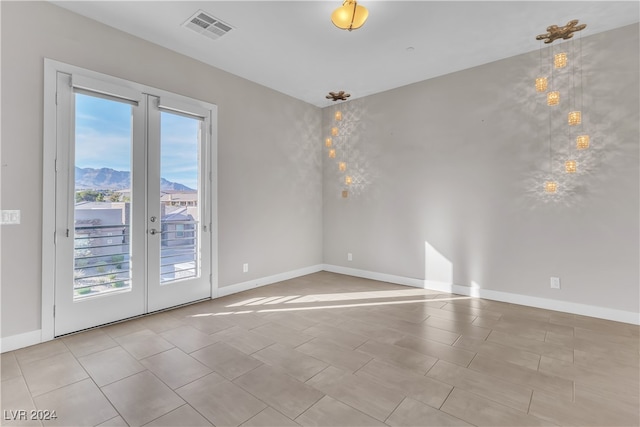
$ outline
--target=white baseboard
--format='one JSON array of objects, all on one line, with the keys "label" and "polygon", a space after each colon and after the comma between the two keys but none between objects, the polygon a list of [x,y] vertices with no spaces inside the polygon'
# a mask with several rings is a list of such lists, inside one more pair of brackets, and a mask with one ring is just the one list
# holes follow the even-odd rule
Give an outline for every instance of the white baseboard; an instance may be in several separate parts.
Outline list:
[{"label": "white baseboard", "polygon": [[[220,297],[251,289],[310,274],[317,272],[322,271],[322,265],[315,265],[300,269],[261,278],[220,288],[217,291],[217,296]],[[0,338],[0,352],[2,353],[37,344],[43,342],[41,329],[13,336]]]},{"label": "white baseboard", "polygon": [[[527,306],[575,314],[638,325],[640,325],[640,313],[631,312],[620,310],[577,303],[549,299],[505,292],[471,287],[387,274],[327,264],[320,264],[295,270],[231,285],[217,289],[217,298],[267,285],[322,271],[326,271],[408,286],[432,290],[440,292],[457,294]],[[11,351],[37,344],[42,343],[42,330],[36,330],[26,333],[0,338],[0,353]]]},{"label": "white baseboard", "polygon": [[437,282],[414,278],[393,275],[333,265],[325,264],[322,269],[332,272],[397,284],[474,297],[551,310],[626,323],[640,325],[640,313],[570,302],[530,296],[486,289],[465,286],[442,282]]},{"label": "white baseboard", "polygon": [[323,265],[318,264],[318,265],[311,266],[274,275],[255,279],[227,286],[221,287],[217,289],[217,297],[221,297],[268,285],[306,275],[318,272],[323,270]]},{"label": "white baseboard", "polygon": [[33,331],[16,335],[0,338],[0,353],[3,353],[41,343],[42,341],[42,334],[40,329]]}]

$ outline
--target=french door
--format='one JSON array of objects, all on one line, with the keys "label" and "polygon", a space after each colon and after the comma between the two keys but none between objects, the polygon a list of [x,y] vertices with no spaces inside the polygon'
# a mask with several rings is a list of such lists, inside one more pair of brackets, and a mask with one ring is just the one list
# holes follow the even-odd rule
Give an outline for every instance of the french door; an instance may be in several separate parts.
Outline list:
[{"label": "french door", "polygon": [[106,80],[82,74],[57,71],[56,79],[56,167],[54,332],[56,336],[206,298],[212,297],[212,220],[211,143],[214,106],[162,91],[151,90],[111,78]]}]

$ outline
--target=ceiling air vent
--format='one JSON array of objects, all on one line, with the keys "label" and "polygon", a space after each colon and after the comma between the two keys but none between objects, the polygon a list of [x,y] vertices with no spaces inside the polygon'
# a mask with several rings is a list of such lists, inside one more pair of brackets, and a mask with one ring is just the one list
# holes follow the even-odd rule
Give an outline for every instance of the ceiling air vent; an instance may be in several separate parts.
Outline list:
[{"label": "ceiling air vent", "polygon": [[183,26],[203,35],[215,40],[226,34],[234,28],[231,26],[212,16],[200,10],[182,24]]}]

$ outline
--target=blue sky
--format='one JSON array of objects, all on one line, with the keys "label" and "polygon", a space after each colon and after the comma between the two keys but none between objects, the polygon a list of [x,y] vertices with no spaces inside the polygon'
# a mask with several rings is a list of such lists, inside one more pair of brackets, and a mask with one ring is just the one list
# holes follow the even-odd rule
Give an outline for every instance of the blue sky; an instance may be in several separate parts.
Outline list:
[{"label": "blue sky", "polygon": [[[76,93],[76,166],[83,168],[100,168],[104,167],[122,171],[131,171],[131,125],[132,105]],[[166,179],[197,189],[198,135],[199,121],[169,113],[161,112],[161,176]]]}]

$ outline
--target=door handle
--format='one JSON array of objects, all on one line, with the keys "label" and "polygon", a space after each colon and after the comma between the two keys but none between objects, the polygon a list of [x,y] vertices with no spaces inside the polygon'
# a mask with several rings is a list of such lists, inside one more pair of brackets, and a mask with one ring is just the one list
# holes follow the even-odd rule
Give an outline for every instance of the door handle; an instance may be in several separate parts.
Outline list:
[{"label": "door handle", "polygon": [[152,229],[149,230],[149,234],[154,235],[158,234],[162,234],[162,232],[152,228]]}]

